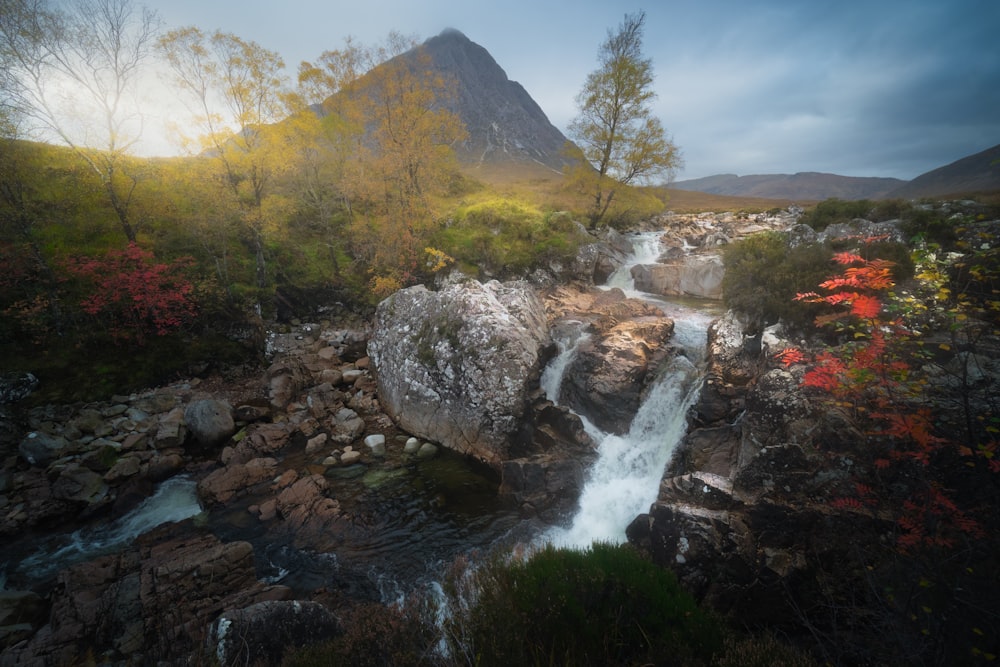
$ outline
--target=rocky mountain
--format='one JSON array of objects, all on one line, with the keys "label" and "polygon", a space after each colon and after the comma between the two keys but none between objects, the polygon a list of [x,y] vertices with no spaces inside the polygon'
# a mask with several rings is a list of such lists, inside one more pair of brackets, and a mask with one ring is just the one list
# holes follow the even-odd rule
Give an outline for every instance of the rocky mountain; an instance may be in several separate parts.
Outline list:
[{"label": "rocky mountain", "polygon": [[735,174],[724,174],[675,182],[670,186],[675,189],[722,195],[797,200],[820,200],[835,198],[847,200],[901,198],[908,199],[1000,190],[1000,145],[999,145],[921,175],[909,182],[894,178],[850,177],[824,173],[804,172],[793,174],[772,174],[739,176]]},{"label": "rocky mountain", "polygon": [[531,164],[560,172],[569,161],[564,152],[568,139],[550,121],[539,106],[519,83],[511,80],[486,49],[472,41],[458,30],[449,28],[415,48],[395,57],[406,61],[411,71],[426,71],[428,63],[417,63],[418,59],[429,56],[431,71],[454,83],[455,95],[445,105],[463,121],[469,137],[455,148],[460,161],[466,164]]},{"label": "rocky mountain", "polygon": [[568,139],[550,121],[539,106],[519,83],[510,80],[486,49],[472,41],[457,29],[446,29],[440,34],[425,41],[422,47],[431,58],[433,68],[456,81],[457,94],[451,108],[464,122],[470,138],[459,148],[459,158],[467,162],[536,162],[560,171],[567,161],[563,151]]}]

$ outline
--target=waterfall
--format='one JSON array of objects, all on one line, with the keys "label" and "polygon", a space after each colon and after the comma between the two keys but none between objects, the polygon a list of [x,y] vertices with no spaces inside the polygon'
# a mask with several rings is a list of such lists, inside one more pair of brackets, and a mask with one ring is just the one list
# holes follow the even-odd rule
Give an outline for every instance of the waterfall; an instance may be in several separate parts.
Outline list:
[{"label": "waterfall", "polygon": [[575,320],[567,322],[565,327],[558,331],[553,333],[553,338],[559,352],[547,365],[540,378],[540,386],[548,399],[558,406],[562,380],[565,372],[575,357],[577,350],[581,344],[591,337],[584,331],[584,323]]},{"label": "waterfall", "polygon": [[[588,432],[598,445],[598,456],[589,473],[580,497],[578,508],[569,525],[552,529],[542,536],[542,541],[561,546],[584,548],[596,541],[623,543],[627,526],[636,516],[647,511],[656,498],[664,470],[676,446],[686,433],[688,410],[697,398],[701,385],[701,369],[707,332],[711,317],[697,310],[635,291],[630,269],[637,264],[656,262],[662,251],[659,233],[643,233],[633,237],[635,251],[629,261],[609,278],[607,287],[620,287],[630,296],[648,299],[676,321],[674,340],[685,351],[665,363],[632,421],[628,433],[621,436],[602,432],[581,415]],[[571,343],[560,343],[560,352],[547,369],[548,377],[543,375],[544,387],[550,399],[557,394],[563,372],[571,360],[575,346]]]},{"label": "waterfall", "polygon": [[634,249],[632,254],[626,262],[608,277],[605,287],[622,289],[628,296],[641,297],[642,293],[636,291],[634,280],[630,270],[637,265],[656,263],[663,252],[661,240],[662,232],[645,232],[634,235],[632,239]]}]

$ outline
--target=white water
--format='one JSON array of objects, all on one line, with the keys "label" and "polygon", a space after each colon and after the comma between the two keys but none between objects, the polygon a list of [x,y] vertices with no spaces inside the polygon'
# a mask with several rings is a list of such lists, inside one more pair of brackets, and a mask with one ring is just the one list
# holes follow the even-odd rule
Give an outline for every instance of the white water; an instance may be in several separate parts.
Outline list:
[{"label": "white water", "polygon": [[547,365],[540,378],[540,386],[547,398],[555,404],[559,405],[559,396],[563,375],[575,357],[579,345],[589,339],[590,335],[583,331],[584,324],[580,322],[570,322],[566,329],[553,336],[559,352]]},{"label": "white water", "polygon": [[88,560],[97,556],[113,552],[142,534],[164,523],[180,521],[196,515],[202,511],[197,499],[195,482],[186,476],[180,475],[164,481],[153,494],[128,513],[112,523],[95,528],[82,529],[43,545],[36,553],[25,558],[17,565],[16,570],[26,577],[41,580],[70,565]]},{"label": "white water", "polygon": [[633,236],[632,240],[634,248],[632,256],[620,267],[608,277],[605,287],[610,288],[621,288],[627,296],[642,298],[644,293],[636,291],[634,280],[630,270],[637,265],[656,263],[663,252],[661,232],[643,232]]},{"label": "white water", "polygon": [[[630,270],[633,265],[655,262],[662,252],[659,234],[641,234],[634,237],[636,251],[630,260],[609,278],[608,287],[621,287],[629,296],[646,298],[660,307],[675,320],[674,341],[683,347],[686,355],[679,355],[667,362],[633,419],[628,433],[623,436],[603,433],[581,415],[587,431],[599,446],[598,458],[591,469],[581,495],[577,512],[568,526],[552,529],[542,536],[542,541],[561,546],[584,548],[596,541],[618,543],[625,541],[627,525],[638,515],[648,511],[657,496],[663,472],[675,448],[686,432],[688,410],[697,397],[701,386],[700,364],[704,354],[706,333],[711,317],[698,311],[638,292],[634,288]],[[575,345],[568,344],[545,371],[559,376],[545,378],[545,390],[550,399],[558,394],[563,372],[571,359]]]}]

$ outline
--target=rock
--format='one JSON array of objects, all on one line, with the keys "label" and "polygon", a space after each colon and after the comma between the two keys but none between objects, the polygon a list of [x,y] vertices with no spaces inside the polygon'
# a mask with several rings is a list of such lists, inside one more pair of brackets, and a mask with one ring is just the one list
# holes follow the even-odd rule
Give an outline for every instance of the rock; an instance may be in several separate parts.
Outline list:
[{"label": "rock", "polygon": [[468,281],[450,284],[437,293],[418,286],[399,291],[379,304],[369,353],[376,376],[379,401],[383,410],[405,431],[498,467],[508,455],[512,435],[518,430],[528,402],[528,391],[540,372],[541,349],[550,342],[542,303],[528,284]]},{"label": "rock", "polygon": [[268,369],[266,373],[270,406],[275,410],[284,410],[305,386],[310,375],[300,361],[292,357],[283,357],[279,360],[274,362]]},{"label": "rock", "polygon": [[343,403],[345,396],[341,391],[334,389],[333,385],[328,383],[322,383],[310,389],[309,388],[306,398],[306,404],[312,416],[318,419],[323,417]]},{"label": "rock", "polygon": [[209,624],[226,608],[244,608],[263,601],[287,599],[291,592],[285,587],[265,585],[257,580],[252,547],[248,542],[223,543],[210,534],[193,534],[181,524],[167,524],[139,538],[121,553],[100,557],[61,571],[51,594],[51,621],[29,639],[7,649],[0,660],[3,665],[38,664],[75,664],[82,655],[115,653],[123,664],[178,664],[203,651]]},{"label": "rock", "polygon": [[137,455],[122,456],[104,475],[104,480],[112,484],[117,484],[128,478],[140,473],[142,459]]},{"label": "rock", "polygon": [[62,437],[39,431],[31,431],[21,441],[18,448],[20,456],[31,465],[43,467],[63,455],[69,446],[68,442]]},{"label": "rock", "polygon": [[404,454],[416,454],[419,449],[421,445],[420,441],[416,438],[410,437],[405,442],[403,450]]},{"label": "rock", "polygon": [[422,443],[416,453],[417,459],[427,459],[432,458],[437,455],[437,448],[433,443],[426,442]]},{"label": "rock", "polygon": [[341,455],[340,459],[340,463],[346,466],[356,463],[361,459],[362,455],[360,451],[350,450],[352,451],[346,451]]},{"label": "rock", "polygon": [[554,458],[543,455],[505,461],[502,472],[502,482],[498,493],[520,506],[523,513],[530,515],[537,514],[546,517],[555,518],[574,504],[579,497],[586,474],[585,464],[583,460],[569,458]]},{"label": "rock", "polygon": [[645,389],[655,376],[660,364],[667,356],[670,350],[667,343],[673,332],[673,321],[662,317],[623,322],[611,328],[606,334],[581,343],[564,377],[560,400],[586,416],[603,431],[619,434],[626,433],[639,405]]},{"label": "rock", "polygon": [[285,528],[289,534],[293,536],[297,544],[325,545],[329,549],[335,542],[345,520],[338,501],[326,495],[330,486],[322,474],[311,474],[298,479],[295,483],[281,490],[276,499],[277,514],[283,519]]},{"label": "rock", "polygon": [[184,420],[188,430],[198,443],[209,448],[217,447],[232,437],[236,431],[232,408],[227,402],[209,399],[204,399],[191,402],[184,410]]},{"label": "rock", "polygon": [[29,396],[39,386],[39,381],[37,377],[31,373],[4,373],[0,375],[0,405],[5,405],[15,403]]},{"label": "rock", "polygon": [[650,265],[637,265],[631,270],[636,289],[653,294],[690,296],[699,298],[714,299],[722,299],[722,282],[725,271],[721,257],[716,254],[691,254],[664,262]]},{"label": "rock", "polygon": [[26,624],[34,629],[43,624],[47,617],[48,608],[44,599],[33,591],[18,591],[0,590],[0,627],[22,624]]},{"label": "rock", "polygon": [[340,624],[327,608],[316,601],[261,601],[241,609],[225,611],[211,626],[208,638],[208,647],[211,655],[215,657],[220,665],[253,664],[280,664],[287,650],[330,640],[341,632]]},{"label": "rock", "polygon": [[312,455],[324,448],[326,446],[329,436],[325,433],[321,433],[309,439],[306,443],[305,450],[306,454]]},{"label": "rock", "polygon": [[330,439],[333,443],[344,445],[352,443],[356,440],[364,433],[365,427],[365,422],[354,410],[347,407],[342,407],[329,419]]},{"label": "rock", "polygon": [[212,472],[199,482],[197,486],[199,500],[207,507],[216,504],[225,504],[234,497],[243,493],[250,487],[272,478],[277,470],[278,462],[272,458],[257,458],[244,463],[233,463]]},{"label": "rock", "polygon": [[187,434],[184,416],[184,409],[178,406],[170,410],[166,415],[162,415],[159,419],[153,444],[156,449],[168,449],[178,447],[183,444]]},{"label": "rock", "polygon": [[385,436],[381,434],[373,434],[365,437],[365,445],[369,447],[372,455],[376,457],[384,457],[386,454],[386,445]]}]

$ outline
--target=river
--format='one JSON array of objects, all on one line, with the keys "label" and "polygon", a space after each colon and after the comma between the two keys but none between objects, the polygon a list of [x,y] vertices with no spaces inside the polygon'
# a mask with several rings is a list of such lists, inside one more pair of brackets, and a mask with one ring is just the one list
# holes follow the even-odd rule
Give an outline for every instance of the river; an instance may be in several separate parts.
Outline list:
[{"label": "river", "polygon": [[[140,534],[161,523],[199,516],[198,522],[224,540],[245,540],[254,544],[259,578],[291,587],[297,594],[306,595],[321,587],[343,589],[346,581],[375,588],[383,599],[397,599],[415,586],[437,582],[455,557],[484,552],[503,545],[552,543],[583,548],[595,541],[624,542],[626,526],[655,500],[664,468],[686,429],[687,413],[701,386],[707,325],[721,313],[719,303],[666,299],[635,291],[629,270],[636,264],[655,262],[661,251],[659,234],[644,233],[632,237],[635,250],[630,260],[608,280],[607,288],[620,287],[629,296],[648,299],[675,321],[674,340],[684,351],[666,363],[639,409],[626,436],[603,433],[580,414],[588,432],[599,445],[598,457],[589,473],[576,510],[564,525],[552,526],[521,516],[497,497],[498,480],[490,471],[470,465],[464,458],[446,452],[429,461],[401,461],[376,469],[359,467],[356,474],[330,479],[330,492],[355,520],[348,539],[335,548],[302,546],[292,537],[276,540],[246,508],[254,499],[205,513],[199,508],[193,481],[179,477],[164,483],[155,495],[122,519],[95,529],[45,539],[15,563],[8,563],[7,574],[20,583],[49,580],[62,567],[122,548]],[[579,343],[587,337],[582,325],[561,327],[556,340],[560,350],[543,374],[541,384],[550,399],[557,402],[562,376]],[[305,460],[288,464],[308,466]]]}]

